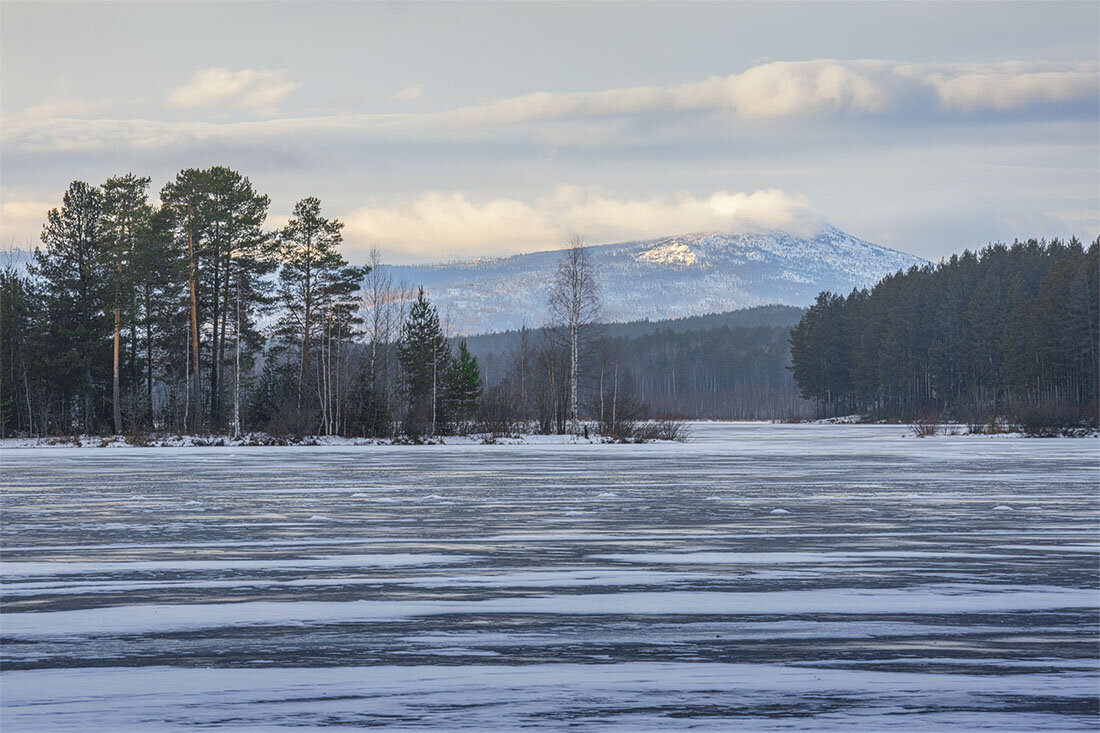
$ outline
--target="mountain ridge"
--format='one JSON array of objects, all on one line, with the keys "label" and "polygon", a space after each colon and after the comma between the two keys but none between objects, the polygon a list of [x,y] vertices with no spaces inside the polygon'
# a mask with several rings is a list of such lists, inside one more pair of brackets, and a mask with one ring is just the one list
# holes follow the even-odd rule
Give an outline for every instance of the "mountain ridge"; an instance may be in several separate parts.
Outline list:
[{"label": "mountain ridge", "polygon": [[[827,224],[808,236],[778,231],[730,233],[702,232],[590,246],[589,251],[600,284],[606,321],[662,320],[729,311],[760,305],[781,304],[802,307],[809,305],[822,289],[846,293],[853,288],[869,287],[888,274],[926,263],[924,259],[862,240]],[[545,325],[549,289],[561,254],[561,249],[447,263],[384,266],[397,281],[424,286],[453,334],[466,335]]]}]

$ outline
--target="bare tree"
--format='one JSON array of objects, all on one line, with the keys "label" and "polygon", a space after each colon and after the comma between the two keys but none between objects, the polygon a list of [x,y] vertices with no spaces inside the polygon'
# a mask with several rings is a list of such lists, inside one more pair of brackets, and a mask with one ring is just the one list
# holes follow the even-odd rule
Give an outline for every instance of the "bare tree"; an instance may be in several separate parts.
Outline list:
[{"label": "bare tree", "polygon": [[579,433],[578,404],[579,362],[581,343],[585,327],[599,322],[601,307],[596,272],[587,251],[587,245],[579,235],[573,235],[560,261],[549,299],[552,323],[563,330],[568,341],[570,370],[569,375],[569,417],[571,433]]},{"label": "bare tree", "polygon": [[367,334],[370,341],[369,370],[370,388],[377,393],[378,387],[380,350],[393,339],[393,328],[391,314],[395,299],[392,278],[382,268],[381,253],[377,246],[371,246],[368,258],[369,271],[363,287],[367,326]]}]

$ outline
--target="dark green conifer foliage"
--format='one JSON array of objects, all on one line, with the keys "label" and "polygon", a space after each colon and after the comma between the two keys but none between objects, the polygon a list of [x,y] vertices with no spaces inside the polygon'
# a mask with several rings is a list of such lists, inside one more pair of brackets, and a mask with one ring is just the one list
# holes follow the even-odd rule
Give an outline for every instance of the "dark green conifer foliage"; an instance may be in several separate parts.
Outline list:
[{"label": "dark green conifer foliage", "polygon": [[465,431],[466,426],[475,416],[478,402],[483,392],[477,358],[469,353],[465,339],[459,341],[459,352],[449,366],[447,378],[446,392],[447,414],[460,431]]},{"label": "dark green conifer foliage", "polygon": [[20,432],[38,435],[47,433],[44,416],[47,408],[45,390],[47,375],[45,368],[47,323],[41,297],[32,278],[27,277],[13,264],[8,263],[0,272],[0,438]]},{"label": "dark green conifer foliage", "polygon": [[[136,328],[138,302],[135,290],[147,274],[138,269],[147,259],[140,256],[141,247],[149,245],[149,233],[153,211],[148,201],[147,189],[151,179],[128,174],[111,178],[103,185],[103,235],[110,259],[107,272],[109,277],[106,290],[107,306],[113,318],[112,363],[112,423],[115,434],[123,432],[123,388],[132,395],[135,388]],[[124,330],[128,330],[130,335],[129,369],[123,369],[123,360],[127,358],[122,343]],[[127,416],[131,428],[134,423],[133,409]]]},{"label": "dark green conifer foliage", "polygon": [[101,188],[74,180],[64,194],[62,206],[49,211],[41,237],[45,249],[37,248],[30,271],[40,284],[48,326],[44,346],[49,356],[44,366],[49,377],[48,392],[57,405],[57,422],[45,429],[63,432],[96,430],[104,407],[99,388],[108,379],[110,360],[107,337],[112,327],[106,313],[108,270],[111,263],[103,232],[103,194]]},{"label": "dark green conifer foliage", "polygon": [[316,197],[307,197],[296,204],[293,217],[279,234],[277,299],[283,311],[274,331],[281,348],[280,358],[296,361],[297,375],[295,402],[303,430],[315,424],[326,434],[342,432],[345,417],[340,410],[351,384],[347,347],[360,324],[358,290],[368,268],[350,266],[337,249],[342,240],[343,222],[321,216],[321,203]]},{"label": "dark green conifer foliage", "polygon": [[858,410],[886,418],[909,419],[930,413],[978,424],[994,416],[1066,425],[1097,423],[1100,358],[1097,333],[1100,329],[1100,239],[1087,249],[1076,238],[1067,243],[1038,241],[990,246],[978,253],[965,252],[939,264],[886,277],[868,293],[853,293],[847,300],[824,292],[791,333],[792,370],[805,398],[818,400],[827,412]]},{"label": "dark green conifer foliage", "polygon": [[403,326],[399,346],[399,361],[404,374],[405,393],[407,400],[407,414],[404,422],[406,432],[415,437],[424,434],[433,435],[447,422],[445,412],[446,381],[451,363],[451,354],[448,342],[441,328],[438,313],[428,300],[422,286]]}]

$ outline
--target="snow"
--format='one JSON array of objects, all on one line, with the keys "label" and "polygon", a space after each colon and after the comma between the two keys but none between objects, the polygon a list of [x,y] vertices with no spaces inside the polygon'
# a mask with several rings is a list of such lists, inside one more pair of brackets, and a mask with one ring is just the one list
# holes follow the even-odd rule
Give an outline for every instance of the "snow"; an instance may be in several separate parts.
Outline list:
[{"label": "snow", "polygon": [[695,263],[696,256],[689,246],[680,242],[673,242],[666,244],[662,244],[634,255],[635,259],[652,264],[676,267],[689,267]]},{"label": "snow", "polygon": [[3,446],[0,480],[0,655],[0,726],[5,730],[317,729],[332,726],[483,730],[549,729],[606,730],[1096,730],[1098,581],[1097,443],[1094,439],[1006,440],[996,436],[934,436],[917,440],[896,426],[697,423],[688,444],[611,445],[546,441],[523,444],[236,446],[57,451]]}]

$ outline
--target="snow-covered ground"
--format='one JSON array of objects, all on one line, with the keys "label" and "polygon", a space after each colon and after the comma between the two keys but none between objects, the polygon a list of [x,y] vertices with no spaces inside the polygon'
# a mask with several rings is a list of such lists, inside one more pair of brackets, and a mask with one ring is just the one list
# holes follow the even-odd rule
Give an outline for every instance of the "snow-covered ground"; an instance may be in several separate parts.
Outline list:
[{"label": "snow-covered ground", "polygon": [[[122,448],[139,447],[171,448],[276,447],[352,447],[411,444],[408,439],[374,438],[360,437],[356,438],[328,435],[305,436],[297,438],[277,438],[261,433],[251,433],[238,436],[226,435],[182,435],[167,433],[142,436],[138,445],[134,439],[124,435],[104,436],[88,435],[30,438],[0,438],[0,451],[17,448],[66,449]],[[464,435],[436,436],[423,439],[422,445],[523,444],[567,444],[607,442],[611,439],[593,434],[588,439],[578,435],[532,434],[499,435],[483,433]]]},{"label": "snow-covered ground", "polygon": [[638,445],[576,444],[159,448],[65,451],[2,447],[0,727],[5,731],[382,726],[442,729],[1046,730],[1097,729],[1100,664],[1097,660],[1100,440],[1015,440],[984,436],[914,438],[906,425],[693,424],[691,442]]}]

